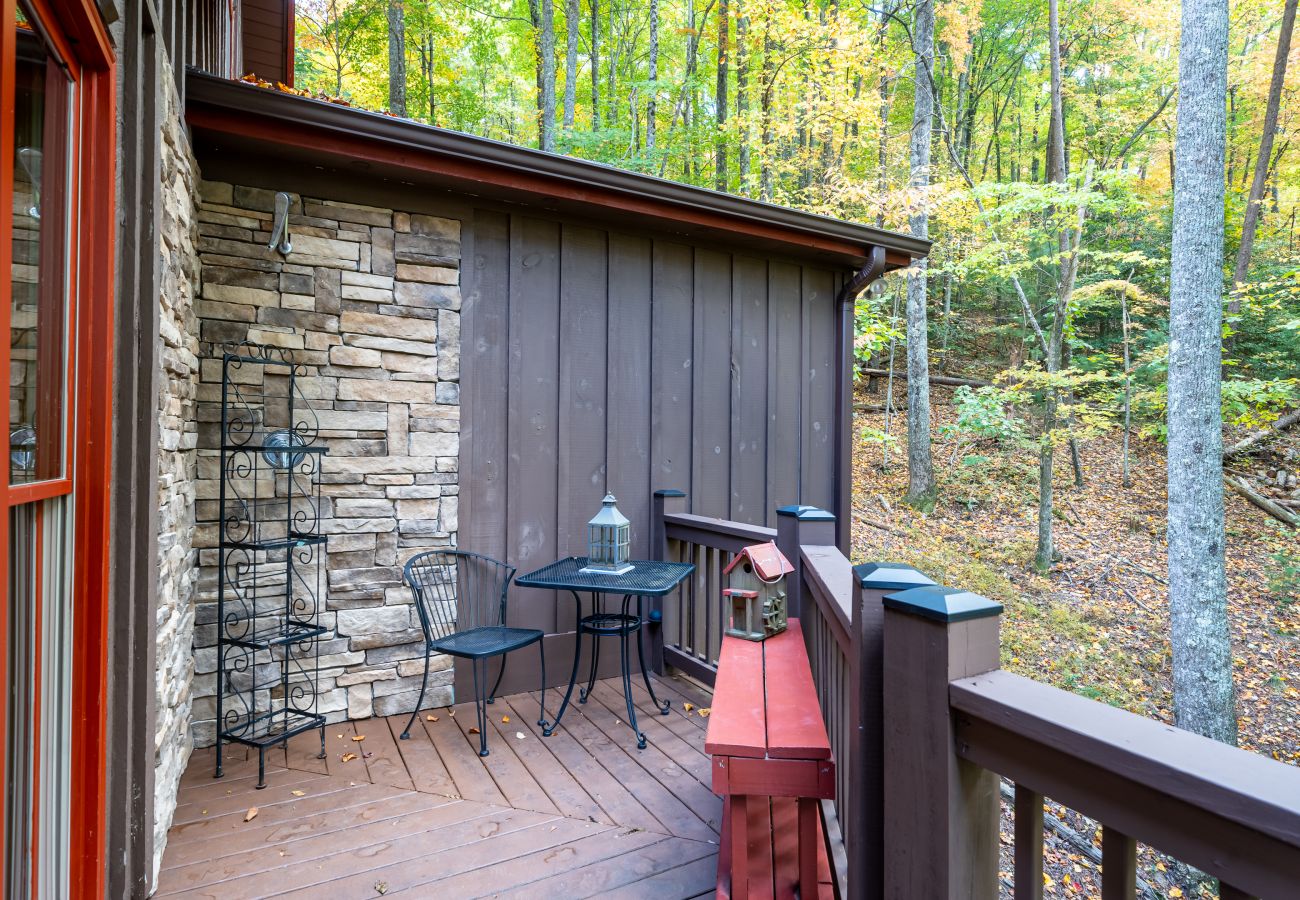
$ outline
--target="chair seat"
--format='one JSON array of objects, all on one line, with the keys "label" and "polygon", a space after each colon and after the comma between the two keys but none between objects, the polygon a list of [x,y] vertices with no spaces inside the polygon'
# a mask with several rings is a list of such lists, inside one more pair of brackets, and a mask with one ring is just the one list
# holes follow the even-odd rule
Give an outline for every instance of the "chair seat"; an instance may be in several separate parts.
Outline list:
[{"label": "chair seat", "polygon": [[456,656],[469,659],[498,655],[518,649],[540,640],[544,634],[541,630],[491,626],[485,626],[451,634],[427,643],[430,649]]}]

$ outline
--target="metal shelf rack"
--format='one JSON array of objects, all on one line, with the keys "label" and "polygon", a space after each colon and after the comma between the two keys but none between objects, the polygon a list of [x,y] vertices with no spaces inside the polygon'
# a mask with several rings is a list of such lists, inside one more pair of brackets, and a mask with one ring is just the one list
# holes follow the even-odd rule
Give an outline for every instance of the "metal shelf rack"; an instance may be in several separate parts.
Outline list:
[{"label": "metal shelf rack", "polygon": [[319,641],[330,631],[319,623],[325,596],[326,536],[320,531],[321,469],[327,449],[319,445],[319,422],[301,387],[307,368],[297,363],[289,349],[245,343],[223,346],[219,497],[217,731],[215,778],[223,775],[223,745],[234,742],[258,750],[260,789],[265,787],[265,750],[313,729],[320,729],[321,757],[325,755],[325,717],[318,711]]}]

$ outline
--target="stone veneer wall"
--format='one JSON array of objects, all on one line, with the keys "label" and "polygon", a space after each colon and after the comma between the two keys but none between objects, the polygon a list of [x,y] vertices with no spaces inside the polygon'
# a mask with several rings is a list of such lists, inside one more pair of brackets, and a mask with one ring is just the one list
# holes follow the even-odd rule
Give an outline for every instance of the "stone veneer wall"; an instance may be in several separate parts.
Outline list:
[{"label": "stone veneer wall", "polygon": [[[322,640],[318,708],[333,720],[410,712],[417,698],[423,662],[421,634],[409,590],[401,584],[402,566],[409,557],[425,549],[454,545],[457,531],[459,425],[460,221],[294,195],[290,219],[292,252],[286,257],[268,247],[275,194],[269,190],[203,181],[197,218],[203,283],[198,304],[201,370],[198,388],[199,445],[196,537],[200,568],[195,636],[194,738],[204,746],[215,740],[216,593],[221,343],[244,340],[290,348],[308,371],[303,385],[316,411],[329,453],[323,465],[322,529],[328,534],[328,592],[321,621],[333,631]],[[434,659],[426,706],[452,702],[451,658]]]},{"label": "stone veneer wall", "polygon": [[182,122],[175,83],[168,70],[158,81],[162,100],[160,267],[158,382],[159,449],[157,463],[158,544],[157,553],[155,726],[154,733],[154,872],[160,863],[175,808],[178,786],[193,747],[190,729],[194,659],[193,648],[196,574],[194,553],[196,452],[197,437],[196,400],[199,344],[194,304],[198,288],[195,209],[197,169]]}]

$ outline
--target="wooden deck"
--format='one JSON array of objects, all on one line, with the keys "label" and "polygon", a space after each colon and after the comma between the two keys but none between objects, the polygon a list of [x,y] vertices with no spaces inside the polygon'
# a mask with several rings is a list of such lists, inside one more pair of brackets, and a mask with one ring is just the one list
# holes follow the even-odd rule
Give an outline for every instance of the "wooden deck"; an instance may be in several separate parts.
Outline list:
[{"label": "wooden deck", "polygon": [[[268,759],[268,788],[256,791],[256,759],[237,747],[228,752],[225,778],[212,779],[212,750],[195,751],[184,778],[155,896],[200,898],[326,897],[336,900],[382,896],[460,898],[491,896],[571,898],[594,896],[681,898],[713,895],[722,803],[710,790],[710,764],[703,750],[706,720],[684,710],[683,704],[709,702],[690,685],[672,678],[656,680],[656,690],[674,702],[670,716],[655,715],[642,685],[637,690],[638,717],[650,745],[640,752],[624,719],[621,685],[613,679],[600,683],[586,706],[572,704],[555,736],[541,738],[536,694],[499,698],[490,711],[489,757],[478,757],[472,704],[422,712],[407,742],[397,739],[408,717],[378,718],[328,726],[326,759],[320,760],[318,734],[303,735]],[[558,707],[559,695],[548,692],[549,713]]]}]

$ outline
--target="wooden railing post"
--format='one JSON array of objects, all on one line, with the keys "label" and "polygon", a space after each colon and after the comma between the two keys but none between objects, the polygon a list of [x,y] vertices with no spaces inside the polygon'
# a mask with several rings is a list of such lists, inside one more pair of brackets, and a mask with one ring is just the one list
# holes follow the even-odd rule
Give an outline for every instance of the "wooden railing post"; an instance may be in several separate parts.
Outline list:
[{"label": "wooden railing post", "polygon": [[789,505],[777,508],[777,546],[796,569],[787,580],[787,592],[788,614],[792,617],[800,616],[803,609],[804,582],[801,546],[831,546],[836,544],[836,516],[818,507],[799,505]]},{"label": "wooden railing post", "polygon": [[[659,561],[669,560],[669,553],[665,514],[685,512],[686,493],[675,489],[662,489],[654,491],[651,514],[650,558]],[[665,670],[664,657],[663,598],[657,596],[649,602],[649,649],[652,667],[657,674],[663,675]],[[679,588],[676,602],[682,602]]]},{"label": "wooden railing post", "polygon": [[995,774],[958,757],[954,739],[954,721],[949,702],[949,682],[998,669],[1000,603],[956,589],[928,585],[884,596],[884,896],[893,900],[942,900],[953,897],[992,900],[998,896],[999,784]]},{"label": "wooden railing post", "polygon": [[850,767],[854,789],[847,803],[847,820],[844,824],[850,896],[863,900],[879,900],[883,893],[884,814],[883,721],[884,609],[882,603],[885,594],[936,584],[927,576],[905,563],[872,563],[861,564],[853,569],[858,588],[853,608],[850,665],[856,676],[850,680],[850,710],[854,711],[856,726],[850,736],[850,758],[840,763]]}]

